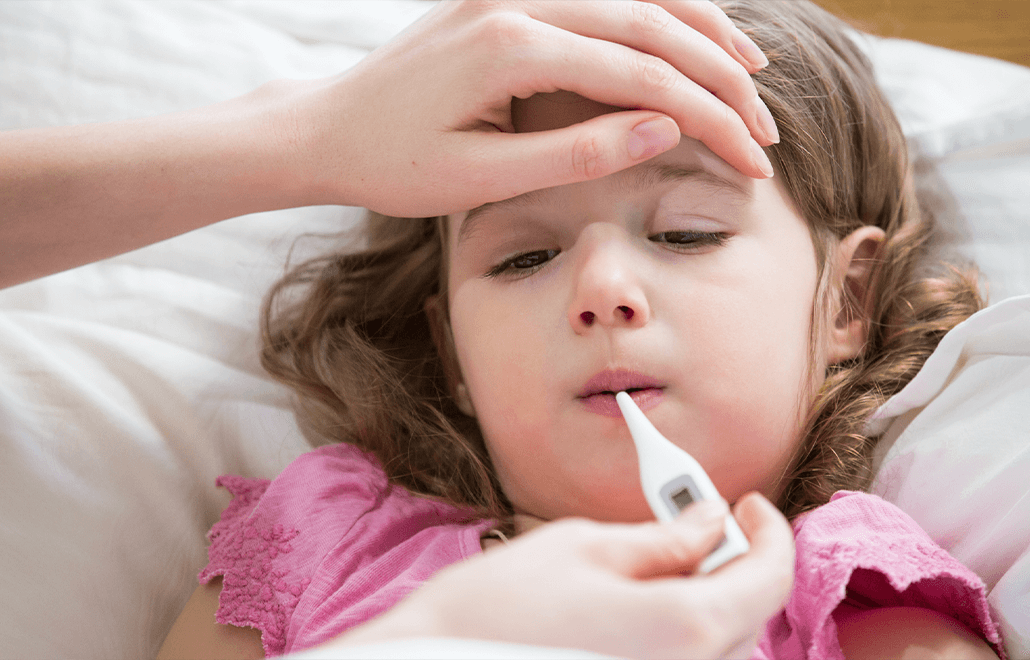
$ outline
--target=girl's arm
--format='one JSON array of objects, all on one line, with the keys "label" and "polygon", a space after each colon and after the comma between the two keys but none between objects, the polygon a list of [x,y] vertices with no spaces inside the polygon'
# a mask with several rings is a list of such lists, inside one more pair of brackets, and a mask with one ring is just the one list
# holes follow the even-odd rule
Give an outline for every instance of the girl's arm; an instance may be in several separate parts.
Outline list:
[{"label": "girl's arm", "polygon": [[164,641],[157,656],[157,660],[180,660],[192,658],[219,658],[225,660],[252,660],[265,657],[260,630],[221,624],[215,622],[222,582],[221,578],[216,578],[207,584],[199,586],[192,595]]},{"label": "girl's arm", "polygon": [[986,642],[950,617],[928,609],[913,607],[890,607],[867,610],[858,610],[842,604],[834,614],[838,629],[838,638],[845,657],[851,660],[880,660],[887,658],[902,660],[997,660],[998,656]]},{"label": "girl's arm", "polygon": [[[361,205],[391,215],[422,217],[461,211],[536,189],[598,177],[625,168],[674,146],[682,133],[703,140],[712,150],[746,174],[763,178],[767,160],[757,144],[769,145],[776,136],[749,75],[765,63],[765,58],[714,4],[682,0],[664,3],[554,2],[485,3],[474,1],[441,3],[410,28],[341,76],[317,81],[272,83],[244,97],[199,110],[138,121],[0,132],[0,288],[123,252],[227,218],[254,212],[317,204]],[[555,132],[512,135],[511,98],[565,89],[614,106],[643,109],[611,114]]]}]

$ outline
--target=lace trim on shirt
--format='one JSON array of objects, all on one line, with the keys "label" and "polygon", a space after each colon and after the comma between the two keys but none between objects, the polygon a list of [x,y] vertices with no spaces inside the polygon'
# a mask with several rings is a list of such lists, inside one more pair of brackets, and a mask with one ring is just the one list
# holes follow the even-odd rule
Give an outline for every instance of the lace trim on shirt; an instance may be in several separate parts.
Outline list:
[{"label": "lace trim on shirt", "polygon": [[209,534],[209,565],[198,576],[201,583],[206,583],[216,576],[222,576],[222,586],[216,618],[218,623],[259,629],[262,633],[262,643],[267,656],[280,655],[284,652],[288,622],[310,580],[289,580],[287,571],[274,569],[272,559],[292,551],[291,541],[298,536],[299,531],[279,524],[264,526],[249,517],[254,505],[268,487],[268,481],[223,475],[216,483],[232,493],[233,499]]}]

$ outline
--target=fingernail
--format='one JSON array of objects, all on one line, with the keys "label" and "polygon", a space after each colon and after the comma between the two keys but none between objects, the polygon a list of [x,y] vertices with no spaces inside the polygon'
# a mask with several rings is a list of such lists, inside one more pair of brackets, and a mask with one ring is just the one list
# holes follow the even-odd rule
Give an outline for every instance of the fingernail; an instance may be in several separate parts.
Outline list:
[{"label": "fingernail", "polygon": [[756,118],[758,125],[769,141],[773,143],[779,143],[780,140],[778,132],[773,116],[764,102],[760,97],[756,96]]},{"label": "fingernail", "polygon": [[753,160],[754,164],[765,174],[766,178],[771,178],[774,174],[772,164],[762,148],[754,139],[751,139],[751,145]]},{"label": "fingernail", "polygon": [[734,35],[733,39],[733,43],[738,52],[750,63],[758,69],[764,68],[770,63],[764,54],[750,38],[738,29]]},{"label": "fingernail", "polygon": [[671,118],[661,117],[642,122],[633,128],[628,140],[628,154],[634,160],[641,160],[649,158],[666,151],[673,147],[678,143],[680,136],[679,128]]},{"label": "fingernail", "polygon": [[711,500],[702,500],[692,505],[687,511],[687,515],[696,521],[703,524],[709,524],[724,519],[729,512],[729,508],[725,500],[721,499]]}]

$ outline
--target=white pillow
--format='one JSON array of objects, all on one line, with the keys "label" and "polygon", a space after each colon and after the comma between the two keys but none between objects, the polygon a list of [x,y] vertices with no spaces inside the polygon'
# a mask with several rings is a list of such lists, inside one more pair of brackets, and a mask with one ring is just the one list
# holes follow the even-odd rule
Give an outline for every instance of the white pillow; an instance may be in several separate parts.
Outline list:
[{"label": "white pillow", "polygon": [[1030,68],[906,41],[866,37],[867,51],[907,135],[923,152],[938,159],[939,172],[959,204],[965,223],[960,251],[976,263],[985,276],[993,305],[950,332],[914,380],[880,409],[873,426],[889,429],[877,450],[880,467],[871,490],[900,506],[946,549],[979,574],[988,586],[990,606],[1001,624],[1007,653],[1012,658],[1030,657],[1030,443],[1030,296],[1030,166]]},{"label": "white pillow", "polygon": [[1030,657],[1030,612],[1025,605],[1030,589],[1030,433],[1026,420],[1030,405],[1030,295],[1009,298],[977,313],[948,333],[914,379],[875,413],[869,426],[873,432],[887,431],[876,451],[881,464],[871,489],[911,515],[937,542],[985,580],[990,605],[1000,621],[1009,657]]},{"label": "white pillow", "polygon": [[999,60],[938,48],[910,41],[865,36],[861,41],[874,65],[880,86],[884,89],[910,141],[926,155],[936,158],[939,172],[959,206],[966,225],[958,230],[968,233],[959,249],[980,267],[990,288],[990,302],[1030,292],[1030,151],[1030,68]]},{"label": "white pillow", "polygon": [[[257,361],[257,320],[261,296],[280,274],[293,239],[305,232],[332,232],[354,224],[361,210],[326,207],[302,209],[239,218],[126,255],[0,292],[0,556],[0,656],[14,658],[150,658],[197,583],[196,574],[206,561],[205,534],[229,499],[213,482],[223,472],[272,477],[308,447],[293,419],[288,394],[264,374]],[[327,76],[347,68],[431,6],[422,2],[287,3],[119,2],[0,3],[0,128],[114,120],[196,107],[243,93],[273,78]],[[326,31],[318,40],[296,30],[306,25]]]},{"label": "white pillow", "polygon": [[[307,231],[334,231],[356,222],[359,210],[327,207],[278,212],[235,219],[124,256],[0,292],[0,580],[0,637],[5,658],[150,657],[196,584],[195,575],[206,559],[204,535],[227,499],[214,486],[214,476],[224,472],[271,477],[306,447],[288,409],[288,394],[263,375],[256,358],[258,304],[265,290],[279,274],[293,238]],[[114,0],[106,2],[0,4],[0,128],[115,120],[198,106],[237,95],[273,78],[322,76],[344,70],[430,8],[430,3],[411,1],[329,2],[141,2]],[[999,62],[904,42],[873,39],[868,47],[908,132],[937,155],[970,223],[973,255],[983,257],[996,294],[1030,291],[1024,256],[1029,253],[1027,115],[1030,71]],[[896,469],[901,482],[920,479],[923,463],[903,464],[888,456],[883,470]],[[956,492],[978,496],[979,473],[966,475]],[[997,573],[999,565],[986,552],[983,571]],[[1011,585],[1005,578],[997,581],[991,600]],[[915,492],[911,508],[934,501]]]}]

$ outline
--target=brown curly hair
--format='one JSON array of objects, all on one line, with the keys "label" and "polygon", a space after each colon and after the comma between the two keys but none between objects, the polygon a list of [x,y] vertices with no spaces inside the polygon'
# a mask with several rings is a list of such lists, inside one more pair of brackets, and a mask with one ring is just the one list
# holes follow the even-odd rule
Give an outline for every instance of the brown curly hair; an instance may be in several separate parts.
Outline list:
[{"label": "brown curly hair", "polygon": [[[913,377],[946,332],[984,305],[974,271],[944,264],[934,253],[935,220],[919,194],[904,135],[890,107],[876,85],[870,63],[836,18],[805,0],[715,0],[731,18],[766,54],[771,64],[753,77],[760,95],[775,118],[782,141],[767,149],[779,180],[810,229],[820,265],[820,282],[811,326],[813,351],[842,295],[848,300],[842,313],[864,321],[869,332],[860,356],[830,367],[802,430],[800,448],[781,482],[779,507],[790,518],[827,502],[838,489],[866,489],[872,475],[872,452],[877,438],[865,435],[866,418]],[[435,347],[450,340],[446,326],[432,323],[427,308],[446,304],[442,219],[401,219],[370,213],[360,249],[339,250],[296,266],[269,293],[264,304],[262,362],[268,372],[297,391],[300,423],[319,442],[347,441],[376,454],[392,482],[422,495],[469,507],[469,516],[498,518],[509,531],[511,507],[496,481],[478,425],[459,411],[451,395],[452,368]],[[844,236],[867,224],[885,231],[864,301],[834,289],[827,255]]]},{"label": "brown curly hair", "polygon": [[[809,226],[820,262],[821,280],[813,323],[813,345],[829,321],[826,314],[841,293],[829,289],[825,258],[833,244],[865,224],[880,227],[885,233],[866,300],[850,300],[845,312],[865,319],[868,339],[859,357],[830,367],[803,428],[802,440],[777,503],[789,519],[826,502],[840,489],[865,490],[872,478],[872,454],[876,439],[865,434],[865,422],[871,413],[912,379],[947,331],[984,306],[975,269],[947,264],[936,256],[937,223],[932,189],[920,191],[907,144],[897,119],[875,82],[871,64],[851,37],[843,22],[809,2],[717,0],[717,4],[766,53],[771,65],[753,77],[759,92],[777,123],[782,141],[767,150],[780,182]],[[933,176],[929,164],[921,163],[918,174]]]}]

